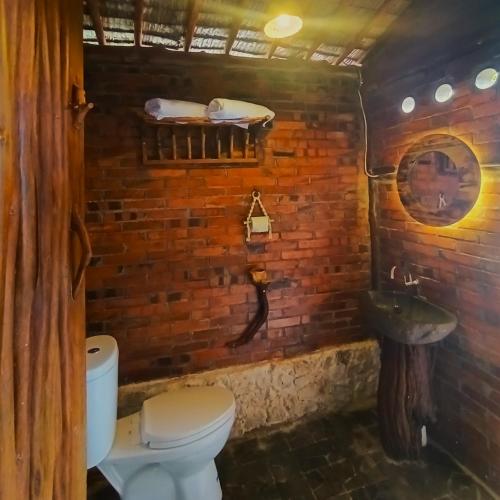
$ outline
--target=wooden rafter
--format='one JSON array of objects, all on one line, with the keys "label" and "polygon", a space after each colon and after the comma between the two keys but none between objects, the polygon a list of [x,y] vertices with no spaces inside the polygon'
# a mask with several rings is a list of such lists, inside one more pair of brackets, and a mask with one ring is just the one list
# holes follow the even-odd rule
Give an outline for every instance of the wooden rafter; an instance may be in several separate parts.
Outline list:
[{"label": "wooden rafter", "polygon": [[384,0],[384,1],[374,14],[374,15],[369,17],[369,19],[365,22],[360,30],[356,34],[349,43],[347,43],[345,48],[336,61],[334,65],[340,65],[349,55],[352,51],[358,47],[362,39],[369,31],[371,25],[375,23],[383,13],[385,9],[393,0]]},{"label": "wooden rafter", "polygon": [[249,4],[249,0],[242,0],[241,4],[238,8],[238,14],[235,16],[234,21],[229,30],[228,36],[226,40],[225,53],[228,56],[235,41],[239,31]]},{"label": "wooden rafter", "polygon": [[[319,36],[320,37],[315,38],[312,43],[311,46],[306,55],[306,60],[310,60],[313,55],[325,41],[323,37]],[[347,5],[347,0],[340,0],[338,4],[335,9],[331,15],[332,16],[334,16],[338,14],[345,5]],[[325,33],[321,33],[322,35]]]},{"label": "wooden rafter", "polygon": [[203,0],[190,0],[190,6],[186,20],[185,31],[185,43],[184,50],[186,53],[189,52],[192,42],[197,22],[200,14],[201,6]]},{"label": "wooden rafter", "polygon": [[144,0],[135,0],[135,9],[134,26],[134,30],[135,46],[142,46],[143,25],[144,15]]},{"label": "wooden rafter", "polygon": [[106,45],[106,40],[102,20],[100,13],[99,0],[87,0],[87,4],[89,9],[89,12],[93,25],[99,45]]},{"label": "wooden rafter", "polygon": [[306,55],[306,60],[309,60],[320,47],[323,43],[323,40],[315,39],[312,43]]}]

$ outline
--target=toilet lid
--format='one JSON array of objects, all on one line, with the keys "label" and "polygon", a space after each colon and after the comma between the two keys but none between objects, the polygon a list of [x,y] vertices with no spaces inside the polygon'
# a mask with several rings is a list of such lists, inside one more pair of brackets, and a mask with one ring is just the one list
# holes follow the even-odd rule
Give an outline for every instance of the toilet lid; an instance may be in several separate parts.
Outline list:
[{"label": "toilet lid", "polygon": [[141,436],[142,442],[152,448],[167,448],[184,444],[203,436],[223,423],[235,413],[235,403],[233,395],[229,390],[221,387],[192,387],[169,392],[162,393],[143,402],[141,414]]}]

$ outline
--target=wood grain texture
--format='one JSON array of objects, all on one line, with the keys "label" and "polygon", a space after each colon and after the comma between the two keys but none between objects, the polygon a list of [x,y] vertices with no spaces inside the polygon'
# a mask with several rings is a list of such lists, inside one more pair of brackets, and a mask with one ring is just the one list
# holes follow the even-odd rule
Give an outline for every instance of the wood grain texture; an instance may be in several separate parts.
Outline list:
[{"label": "wood grain texture", "polygon": [[[11,291],[14,287],[15,266],[14,261],[18,227],[18,195],[14,187],[16,180],[13,162],[14,153],[12,108],[8,106],[0,106],[0,132],[2,140],[0,142],[0,318],[1,322],[0,349],[0,378],[2,385],[2,396],[0,400],[0,498],[16,498],[17,493],[16,476],[15,422],[14,375],[13,340],[14,321],[13,314],[13,297]],[[0,66],[4,68],[9,67],[11,54],[7,43],[7,6],[5,1],[0,1]],[[0,75],[0,102],[12,102],[12,81],[8,72],[2,71]],[[10,11],[11,19],[15,19],[17,14],[17,4]]]},{"label": "wood grain texture", "polygon": [[100,14],[100,9],[99,0],[87,0],[88,7],[96,35],[99,45],[106,45],[106,39],[101,15]]},{"label": "wood grain texture", "polygon": [[189,6],[189,10],[186,17],[185,34],[185,38],[184,51],[187,52],[190,50],[196,27],[197,22],[199,17],[202,3],[203,0],[191,0]]},{"label": "wood grain texture", "polygon": [[144,0],[135,0],[135,6],[134,29],[134,34],[135,46],[142,46],[143,29],[144,13],[145,9]]},{"label": "wood grain texture", "polygon": [[435,415],[431,392],[432,368],[432,348],[427,345],[404,345],[384,337],[381,346],[381,369],[379,378],[378,397],[378,409],[380,433],[382,444],[388,456],[396,460],[419,459],[422,451],[421,430],[422,426],[435,421]]},{"label": "wood grain texture", "polygon": [[2,109],[0,128],[4,130],[6,139],[0,151],[0,228],[2,233],[0,267],[0,303],[2,322],[0,338],[0,372],[2,384],[2,405],[0,413],[0,499],[83,499],[85,494],[84,427],[84,358],[83,303],[72,304],[69,241],[70,208],[73,201],[70,178],[81,166],[81,133],[72,132],[69,82],[74,73],[82,74],[81,39],[81,3],[77,1],[23,0],[14,3],[0,0],[0,21],[5,23],[0,32],[0,59],[9,72],[3,72],[0,87],[2,101],[12,104]]}]

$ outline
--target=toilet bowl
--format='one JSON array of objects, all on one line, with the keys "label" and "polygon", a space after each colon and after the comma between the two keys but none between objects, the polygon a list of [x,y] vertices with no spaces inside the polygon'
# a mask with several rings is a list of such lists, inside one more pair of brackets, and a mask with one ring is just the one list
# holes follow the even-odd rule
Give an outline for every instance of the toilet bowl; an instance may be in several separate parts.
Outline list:
[{"label": "toilet bowl", "polygon": [[[214,459],[224,446],[229,436],[235,417],[235,402],[231,392],[221,387],[193,387],[162,393],[144,401],[141,411],[116,421],[117,367],[117,344],[110,336],[98,336],[87,339],[87,467],[96,465],[124,500],[221,500],[222,494]],[[104,400],[98,397],[99,392],[105,395]],[[98,364],[96,357],[101,357]],[[112,413],[114,421],[110,422]]]}]

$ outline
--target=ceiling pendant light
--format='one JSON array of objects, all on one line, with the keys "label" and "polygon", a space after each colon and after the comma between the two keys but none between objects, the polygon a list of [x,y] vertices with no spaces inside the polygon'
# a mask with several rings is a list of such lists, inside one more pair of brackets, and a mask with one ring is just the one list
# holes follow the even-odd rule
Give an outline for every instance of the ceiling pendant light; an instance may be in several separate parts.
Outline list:
[{"label": "ceiling pendant light", "polygon": [[267,37],[276,39],[289,37],[297,33],[302,29],[303,23],[301,17],[288,14],[280,14],[266,23],[264,30]]},{"label": "ceiling pendant light", "polygon": [[282,3],[279,7],[273,6],[271,13],[270,14],[271,17],[264,27],[264,31],[267,37],[276,39],[289,37],[299,32],[303,26],[303,21],[300,15],[300,11],[297,5],[293,2],[286,3]]}]

